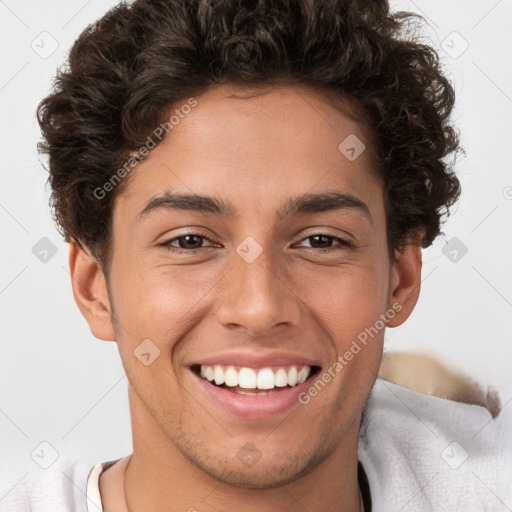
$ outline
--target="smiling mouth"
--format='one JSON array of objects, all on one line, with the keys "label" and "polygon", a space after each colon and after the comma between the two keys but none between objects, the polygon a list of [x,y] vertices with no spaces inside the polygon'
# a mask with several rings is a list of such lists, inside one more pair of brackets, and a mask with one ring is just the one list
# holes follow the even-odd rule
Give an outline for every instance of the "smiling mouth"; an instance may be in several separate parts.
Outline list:
[{"label": "smiling mouth", "polygon": [[197,365],[191,365],[191,370],[204,380],[214,386],[222,388],[237,394],[253,396],[266,396],[295,387],[312,378],[321,371],[320,366],[297,365],[275,366],[270,366],[262,368],[238,367],[230,365]]}]

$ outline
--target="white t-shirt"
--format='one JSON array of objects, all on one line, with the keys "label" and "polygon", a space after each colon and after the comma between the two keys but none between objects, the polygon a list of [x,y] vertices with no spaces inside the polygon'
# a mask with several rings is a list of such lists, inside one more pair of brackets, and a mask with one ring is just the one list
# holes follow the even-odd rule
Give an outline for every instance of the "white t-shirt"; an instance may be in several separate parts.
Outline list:
[{"label": "white t-shirt", "polygon": [[[359,441],[359,459],[368,478],[373,512],[480,512],[512,510],[512,406],[505,407],[494,420],[486,409],[480,406],[464,404],[416,392],[379,378],[367,403]],[[32,472],[0,499],[0,512],[102,512],[98,481],[100,473],[118,460],[96,464],[93,468],[82,463],[52,466],[47,471]]]}]

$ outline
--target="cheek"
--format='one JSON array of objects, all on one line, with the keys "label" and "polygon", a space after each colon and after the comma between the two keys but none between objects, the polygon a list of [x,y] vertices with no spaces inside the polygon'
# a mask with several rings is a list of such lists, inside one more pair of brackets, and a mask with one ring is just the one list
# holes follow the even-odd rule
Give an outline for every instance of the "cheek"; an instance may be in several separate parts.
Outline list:
[{"label": "cheek", "polygon": [[124,338],[129,337],[131,344],[138,344],[142,340],[148,338],[154,340],[162,349],[172,349],[164,344],[171,344],[189,329],[198,316],[207,300],[208,295],[219,279],[218,273],[202,269],[188,270],[183,267],[175,270],[165,266],[153,267],[140,266],[120,276],[112,276],[112,282],[116,315],[120,321],[125,332]]},{"label": "cheek", "polygon": [[[156,390],[167,389],[166,393],[179,395],[179,389],[176,383],[176,376],[181,365],[179,340],[187,334],[198,322],[202,301],[212,287],[208,279],[195,279],[185,272],[173,272],[163,267],[152,268],[142,266],[112,277],[112,287],[114,298],[115,312],[119,322],[117,329],[118,349],[131,384],[146,401],[158,409],[165,401]],[[148,357],[144,360],[146,352]]]},{"label": "cheek", "polygon": [[333,340],[343,344],[348,343],[366,329],[374,325],[386,308],[389,277],[386,266],[377,261],[376,263],[354,264],[335,268],[314,270],[312,274],[298,278],[296,282],[300,289],[300,295],[304,302],[329,332]]},{"label": "cheek", "polygon": [[374,325],[383,311],[383,301],[379,298],[381,291],[372,283],[366,283],[359,280],[344,279],[341,287],[332,286],[328,293],[317,296],[315,301],[318,305],[316,309],[316,316],[320,318],[322,324],[335,344],[339,354],[348,349],[353,340],[364,337],[363,333]]}]

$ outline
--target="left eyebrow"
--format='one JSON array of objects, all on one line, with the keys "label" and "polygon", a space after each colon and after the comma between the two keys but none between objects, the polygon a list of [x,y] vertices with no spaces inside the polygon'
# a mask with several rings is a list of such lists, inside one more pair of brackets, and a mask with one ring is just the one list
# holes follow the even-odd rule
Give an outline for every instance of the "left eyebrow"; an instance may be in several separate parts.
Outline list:
[{"label": "left eyebrow", "polygon": [[[286,200],[283,207],[276,212],[277,219],[281,220],[294,215],[313,213],[320,213],[347,209],[362,212],[372,224],[372,218],[368,206],[361,200],[349,194],[336,192],[326,192],[318,194],[306,194],[292,198]],[[164,209],[174,209],[216,214],[225,217],[236,217],[236,208],[219,198],[194,194],[179,194],[168,191],[161,195],[153,198],[137,216],[139,220],[155,210]]]},{"label": "left eyebrow", "polygon": [[312,213],[320,213],[345,209],[355,209],[362,213],[372,222],[371,213],[366,203],[352,195],[338,192],[328,192],[319,194],[306,194],[294,198],[290,198],[286,201],[285,206],[277,212],[277,217],[281,220],[292,215]]}]

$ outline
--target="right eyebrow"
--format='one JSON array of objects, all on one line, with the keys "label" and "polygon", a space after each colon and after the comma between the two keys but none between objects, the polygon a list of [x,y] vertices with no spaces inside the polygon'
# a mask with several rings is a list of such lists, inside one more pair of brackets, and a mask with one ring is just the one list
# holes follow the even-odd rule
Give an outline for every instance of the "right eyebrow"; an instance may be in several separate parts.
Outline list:
[{"label": "right eyebrow", "polygon": [[150,200],[143,210],[137,215],[137,219],[141,219],[146,216],[151,212],[158,209],[173,209],[194,211],[206,213],[211,213],[227,217],[234,217],[234,210],[231,206],[220,199],[196,194],[179,194],[168,191]]}]

